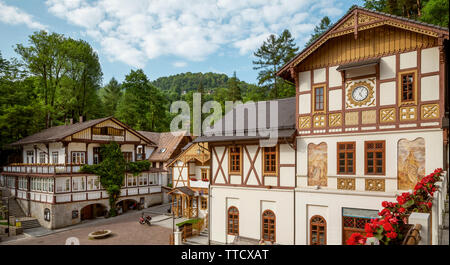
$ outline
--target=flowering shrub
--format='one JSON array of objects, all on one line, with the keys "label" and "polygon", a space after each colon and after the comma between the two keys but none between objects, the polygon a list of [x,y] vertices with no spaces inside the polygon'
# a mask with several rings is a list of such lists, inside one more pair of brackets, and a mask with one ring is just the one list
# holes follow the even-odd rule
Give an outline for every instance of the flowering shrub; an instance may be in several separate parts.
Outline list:
[{"label": "flowering shrub", "polygon": [[391,202],[383,201],[382,204],[383,209],[378,214],[380,218],[373,219],[368,223],[366,223],[365,228],[366,235],[364,236],[359,233],[353,233],[347,241],[347,245],[364,245],[368,237],[376,237],[381,243],[386,245],[391,244],[400,244],[404,235],[402,230],[403,224],[407,224],[407,218],[411,212],[431,212],[433,194],[438,188],[435,183],[440,180],[442,169],[438,168],[432,173],[423,178],[415,185],[413,193],[407,192],[403,193],[396,198],[397,202]]}]

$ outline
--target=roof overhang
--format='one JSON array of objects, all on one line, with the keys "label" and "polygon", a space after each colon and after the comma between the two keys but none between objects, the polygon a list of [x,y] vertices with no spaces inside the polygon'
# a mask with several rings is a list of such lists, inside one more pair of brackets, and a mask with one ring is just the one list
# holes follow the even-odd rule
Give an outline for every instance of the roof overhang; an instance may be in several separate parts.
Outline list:
[{"label": "roof overhang", "polygon": [[[358,31],[364,30],[385,25],[404,29],[426,35],[438,38],[449,39],[449,29],[435,25],[425,23],[406,18],[372,10],[371,10],[357,6],[351,9],[332,26],[314,41],[278,70],[276,75],[281,77],[291,82],[295,82],[295,73],[294,68],[321,46],[330,39],[352,33],[357,36]],[[357,16],[365,16],[365,19],[361,20]]]},{"label": "roof overhang", "polygon": [[363,67],[374,66],[378,64],[379,64],[380,60],[379,58],[375,58],[377,59],[373,59],[362,61],[351,63],[339,65],[336,69],[338,71],[342,71],[354,69]]}]

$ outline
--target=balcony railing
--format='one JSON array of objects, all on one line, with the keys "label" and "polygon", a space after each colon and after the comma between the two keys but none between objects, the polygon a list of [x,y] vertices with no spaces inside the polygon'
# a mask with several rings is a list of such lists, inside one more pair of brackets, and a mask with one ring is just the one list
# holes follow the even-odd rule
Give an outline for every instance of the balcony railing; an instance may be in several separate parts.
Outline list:
[{"label": "balcony railing", "polygon": [[78,173],[83,165],[79,164],[29,164],[17,163],[15,164],[11,164],[3,167],[3,172],[18,173],[25,173],[46,174],[70,173]]}]

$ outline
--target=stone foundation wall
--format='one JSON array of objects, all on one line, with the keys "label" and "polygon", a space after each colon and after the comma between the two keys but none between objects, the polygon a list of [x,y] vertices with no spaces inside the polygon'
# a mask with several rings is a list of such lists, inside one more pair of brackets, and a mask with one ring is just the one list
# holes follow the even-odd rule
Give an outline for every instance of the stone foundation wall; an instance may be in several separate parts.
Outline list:
[{"label": "stone foundation wall", "polygon": [[[31,216],[37,218],[42,227],[53,229],[61,228],[80,223],[81,219],[81,209],[92,204],[101,204],[109,211],[109,199],[90,200],[88,201],[75,202],[56,204],[52,204],[40,202],[28,201],[21,199],[17,199],[17,201],[27,215],[28,211],[28,202],[30,207]],[[163,193],[156,193],[154,194],[139,195],[122,197],[117,201],[119,202],[127,199],[131,199],[140,202],[140,198],[144,197],[144,207],[147,208],[154,205],[161,204],[163,200]],[[47,207],[50,211],[50,221],[46,221],[44,218],[44,211]],[[78,215],[76,218],[72,218],[72,211],[78,211]]]}]

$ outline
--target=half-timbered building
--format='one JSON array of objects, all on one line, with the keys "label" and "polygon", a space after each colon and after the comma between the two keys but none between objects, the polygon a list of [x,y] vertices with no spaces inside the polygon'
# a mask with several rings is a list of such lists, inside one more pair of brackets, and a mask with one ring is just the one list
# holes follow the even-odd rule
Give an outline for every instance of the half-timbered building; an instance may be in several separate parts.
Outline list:
[{"label": "half-timbered building", "polygon": [[[97,164],[101,162],[100,145],[114,141],[119,144],[126,161],[135,161],[148,159],[157,147],[155,143],[143,135],[113,117],[98,119],[52,127],[13,143],[12,146],[21,147],[22,157],[20,163],[12,163],[3,167],[0,178],[0,185],[9,189],[14,196],[26,215],[37,218],[42,226],[53,229],[78,223],[82,220],[102,216],[109,208],[108,194],[100,183],[99,176],[79,172],[84,164]],[[161,182],[160,175],[161,169],[151,167],[149,171],[143,172],[136,176],[127,173],[121,190],[120,198],[117,203],[124,211],[130,204],[139,204],[145,207],[162,203]]]},{"label": "half-timbered building", "polygon": [[448,115],[449,111],[448,96],[448,29],[357,7],[351,10],[327,31],[279,70],[278,76],[296,84],[296,103],[295,110],[297,131],[295,217],[295,244],[343,244],[353,231],[364,232],[364,223],[376,216],[383,200],[395,201],[395,196],[403,191],[411,190],[419,179],[436,168],[448,169]]},{"label": "half-timbered building", "polygon": [[168,166],[172,170],[173,184],[173,190],[170,192],[172,201],[171,209],[175,217],[196,218],[200,218],[207,219],[208,213],[208,195],[209,189],[210,167],[209,168],[210,155],[207,143],[193,143],[191,142],[183,148],[183,150],[180,155],[175,158]]},{"label": "half-timbered building", "polygon": [[[211,172],[209,222],[210,238],[212,242],[225,243],[229,244],[244,240],[256,243],[261,239],[268,242],[275,242],[283,244],[294,244],[293,232],[295,173],[295,98],[242,104],[235,107],[232,111],[228,112],[218,124],[223,124],[219,128],[210,130],[217,135],[198,137],[194,142],[208,142],[211,158],[210,164]],[[264,131],[270,128],[277,132],[275,140],[265,142],[270,136]],[[275,124],[268,118],[272,114],[276,114],[278,120]],[[236,124],[238,120],[244,120],[244,125],[240,130]],[[236,125],[230,128],[226,126],[228,120]]]}]

